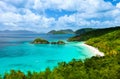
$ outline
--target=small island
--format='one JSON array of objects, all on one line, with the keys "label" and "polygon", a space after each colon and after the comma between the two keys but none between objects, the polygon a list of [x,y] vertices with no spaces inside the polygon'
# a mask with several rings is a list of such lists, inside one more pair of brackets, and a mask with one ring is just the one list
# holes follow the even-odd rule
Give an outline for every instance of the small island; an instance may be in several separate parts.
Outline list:
[{"label": "small island", "polygon": [[40,38],[36,38],[32,43],[33,44],[65,44],[65,42],[60,40],[56,42],[51,42],[51,43],[48,41],[44,39]]},{"label": "small island", "polygon": [[62,41],[58,41],[57,44],[64,44],[66,43]]},{"label": "small island", "polygon": [[48,44],[50,43],[46,40],[41,38],[37,38],[31,43],[34,44]]},{"label": "small island", "polygon": [[56,42],[51,42],[51,44],[65,44],[65,42],[64,42],[60,40]]}]

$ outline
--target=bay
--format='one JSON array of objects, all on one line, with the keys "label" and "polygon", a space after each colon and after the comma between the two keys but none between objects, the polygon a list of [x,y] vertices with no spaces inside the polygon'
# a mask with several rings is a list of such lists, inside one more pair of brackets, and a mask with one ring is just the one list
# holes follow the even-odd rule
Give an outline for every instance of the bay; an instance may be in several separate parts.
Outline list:
[{"label": "bay", "polygon": [[[28,71],[34,71],[38,72],[43,71],[48,67],[51,69],[52,69],[60,62],[69,62],[73,59],[83,59],[88,58],[94,55],[85,47],[76,45],[79,43],[77,42],[67,42],[66,40],[70,37],[74,36],[74,34],[60,34],[55,35],[45,34],[3,34],[1,35],[0,36],[0,74],[5,74],[3,73],[8,72],[12,69],[17,70],[21,70],[21,71],[26,73]],[[60,45],[42,44],[31,44],[30,42],[36,38],[39,37],[40,37],[50,41],[64,40],[67,43],[64,45]]]}]

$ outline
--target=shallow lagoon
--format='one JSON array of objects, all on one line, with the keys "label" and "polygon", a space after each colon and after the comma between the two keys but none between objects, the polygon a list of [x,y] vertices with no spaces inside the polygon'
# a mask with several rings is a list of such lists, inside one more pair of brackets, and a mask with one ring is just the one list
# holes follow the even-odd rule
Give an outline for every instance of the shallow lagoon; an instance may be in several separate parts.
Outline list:
[{"label": "shallow lagoon", "polygon": [[30,44],[30,41],[37,37],[41,37],[50,41],[55,41],[61,39],[59,40],[64,40],[64,41],[68,38],[74,35],[69,34],[63,35],[45,35],[42,34],[38,35],[25,35],[27,36],[21,35],[15,35],[17,36],[12,35],[8,37],[6,36],[0,39],[3,40],[0,43],[0,74],[7,72],[12,69],[16,70],[20,70],[24,72],[31,71],[37,71],[37,72],[45,70],[48,66],[49,67],[52,69],[56,66],[57,66],[58,62],[62,62],[63,61],[68,62],[72,60],[73,59],[84,59],[93,56],[94,54],[87,49],[88,48],[82,46],[78,46],[78,43],[76,42],[67,42],[67,44],[63,45],[58,45],[44,44],[40,44],[34,45],[36,44]]}]

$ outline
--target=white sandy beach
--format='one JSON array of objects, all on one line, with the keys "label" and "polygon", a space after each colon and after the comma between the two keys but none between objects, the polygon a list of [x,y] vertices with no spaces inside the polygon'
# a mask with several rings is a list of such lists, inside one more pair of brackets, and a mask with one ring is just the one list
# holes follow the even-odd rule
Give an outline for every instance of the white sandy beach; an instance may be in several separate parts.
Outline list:
[{"label": "white sandy beach", "polygon": [[97,48],[91,46],[84,43],[80,44],[82,43],[78,44],[81,46],[84,46],[88,48],[88,50],[89,48],[91,52],[92,52],[97,56],[104,56],[104,53],[99,51]]}]

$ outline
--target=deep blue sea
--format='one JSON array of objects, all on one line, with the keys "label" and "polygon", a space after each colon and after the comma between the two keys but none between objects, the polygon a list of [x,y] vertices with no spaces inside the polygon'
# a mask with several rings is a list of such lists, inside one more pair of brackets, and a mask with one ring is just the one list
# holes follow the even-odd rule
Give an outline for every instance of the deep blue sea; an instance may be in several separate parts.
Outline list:
[{"label": "deep blue sea", "polygon": [[[78,46],[78,42],[67,42],[66,40],[70,37],[75,36],[72,34],[63,34],[59,35],[37,34],[0,34],[0,74],[2,74],[6,72],[8,72],[12,69],[17,70],[21,70],[21,71],[26,73],[28,71],[35,71],[37,72],[45,70],[48,67],[52,69],[56,66],[57,66],[58,62],[62,62],[63,61],[68,62],[72,60],[73,59],[84,59],[93,56],[93,55],[87,48],[82,46]],[[67,44],[63,45],[59,45],[43,44],[37,44],[37,45],[29,43],[32,42],[36,37],[40,37],[50,41],[64,40]]]}]

